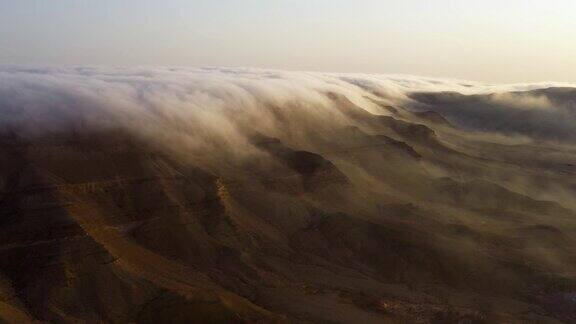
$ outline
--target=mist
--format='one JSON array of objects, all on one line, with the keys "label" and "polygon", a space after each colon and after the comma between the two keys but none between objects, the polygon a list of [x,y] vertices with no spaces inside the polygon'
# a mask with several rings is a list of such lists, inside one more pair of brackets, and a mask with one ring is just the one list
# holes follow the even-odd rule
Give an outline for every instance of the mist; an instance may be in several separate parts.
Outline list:
[{"label": "mist", "polygon": [[[236,316],[246,321],[287,318],[348,322],[358,318],[375,323],[392,318],[426,323],[438,319],[473,319],[492,323],[518,317],[528,322],[543,319],[574,319],[575,263],[573,255],[576,214],[576,118],[574,85],[558,83],[493,85],[470,81],[399,75],[323,73],[240,68],[122,67],[68,67],[3,66],[0,71],[0,205],[6,213],[6,266],[0,268],[7,281],[24,292],[26,304],[12,291],[0,289],[20,315],[65,322],[67,318],[105,318],[111,312],[79,314],[74,309],[96,309],[84,289],[52,287],[45,292],[49,299],[33,293],[36,286],[51,285],[38,269],[49,266],[59,277],[72,272],[85,279],[87,271],[75,262],[71,236],[97,245],[106,259],[85,269],[104,284],[94,284],[99,295],[108,296],[110,286],[132,297],[119,303],[120,316],[170,290],[173,301],[215,305],[181,312],[197,319],[199,309],[211,316]],[[20,261],[31,248],[46,259]],[[38,241],[36,226],[51,229]],[[161,310],[145,316],[156,318],[171,317]],[[319,303],[339,312],[317,311]],[[67,292],[76,297],[70,311]]]}]

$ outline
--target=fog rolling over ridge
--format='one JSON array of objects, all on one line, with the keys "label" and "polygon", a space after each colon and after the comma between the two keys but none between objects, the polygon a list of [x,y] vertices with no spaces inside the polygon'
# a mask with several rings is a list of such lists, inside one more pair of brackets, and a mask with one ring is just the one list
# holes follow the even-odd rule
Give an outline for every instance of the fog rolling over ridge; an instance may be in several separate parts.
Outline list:
[{"label": "fog rolling over ridge", "polygon": [[487,85],[474,82],[395,75],[347,74],[250,69],[122,68],[87,67],[67,68],[3,66],[0,71],[0,317],[4,321],[92,322],[96,321],[154,323],[168,320],[185,322],[488,323],[568,323],[576,321],[576,84]]}]

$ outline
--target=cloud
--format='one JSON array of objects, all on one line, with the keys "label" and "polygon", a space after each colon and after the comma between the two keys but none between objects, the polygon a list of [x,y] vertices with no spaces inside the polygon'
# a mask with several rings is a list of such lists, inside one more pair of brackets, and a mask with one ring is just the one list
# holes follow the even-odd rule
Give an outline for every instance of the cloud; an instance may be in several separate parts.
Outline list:
[{"label": "cloud", "polygon": [[[179,138],[192,150],[202,151],[225,150],[241,156],[251,148],[246,138],[248,131],[256,131],[303,145],[305,134],[330,132],[353,123],[340,108],[336,109],[334,103],[326,94],[331,93],[347,98],[354,106],[375,114],[386,114],[385,110],[376,103],[417,107],[414,100],[423,102],[424,95],[417,98],[414,93],[433,93],[437,103],[426,102],[432,108],[467,127],[497,132],[508,134],[515,133],[555,139],[576,138],[573,130],[574,112],[567,110],[543,94],[536,96],[521,93],[507,94],[502,92],[545,88],[551,84],[494,86],[465,81],[393,75],[346,74],[233,68],[169,68],[72,67],[68,68],[17,66],[0,66],[0,128],[15,130],[27,136],[33,136],[70,129],[113,127],[126,129],[153,139],[171,137]],[[455,91],[461,94],[451,100],[443,91]],[[494,95],[485,94],[491,92],[501,92]]]},{"label": "cloud", "polygon": [[456,124],[464,128],[478,131],[491,132],[507,135],[524,136],[537,140],[548,140],[560,142],[576,142],[576,129],[574,125],[576,121],[576,110],[571,100],[576,100],[576,88],[567,96],[561,97],[557,95],[558,89],[571,89],[569,88],[548,88],[527,91],[468,95],[451,92],[420,92],[411,94],[411,98],[415,100],[420,109],[431,109],[438,112]]}]

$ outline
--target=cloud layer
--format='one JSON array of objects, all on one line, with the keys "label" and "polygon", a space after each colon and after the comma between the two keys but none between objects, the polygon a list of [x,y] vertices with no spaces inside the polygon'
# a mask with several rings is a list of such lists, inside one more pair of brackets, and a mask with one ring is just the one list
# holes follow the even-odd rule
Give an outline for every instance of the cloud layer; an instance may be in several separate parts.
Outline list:
[{"label": "cloud layer", "polygon": [[297,133],[316,132],[329,132],[332,128],[350,123],[344,113],[333,107],[333,103],[327,93],[347,98],[353,104],[373,114],[388,114],[382,107],[386,105],[435,110],[464,127],[498,133],[523,135],[540,139],[550,139],[562,141],[576,139],[575,123],[574,94],[540,90],[551,87],[574,86],[567,84],[527,84],[494,86],[465,81],[436,79],[409,76],[294,72],[272,70],[211,68],[196,69],[180,68],[115,68],[93,67],[59,68],[5,66],[0,68],[0,128],[33,134],[86,127],[121,127],[133,130],[140,134],[156,137],[175,133],[188,138],[188,144],[192,149],[228,148],[232,151],[244,151],[242,140],[246,127],[277,137],[295,137]]}]

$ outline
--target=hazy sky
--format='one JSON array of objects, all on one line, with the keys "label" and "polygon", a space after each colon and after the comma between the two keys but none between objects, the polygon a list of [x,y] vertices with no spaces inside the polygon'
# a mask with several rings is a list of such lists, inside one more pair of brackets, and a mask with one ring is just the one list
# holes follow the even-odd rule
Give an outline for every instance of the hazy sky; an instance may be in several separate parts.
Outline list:
[{"label": "hazy sky", "polygon": [[399,73],[460,78],[496,82],[549,81],[576,81],[576,0],[290,0],[0,0],[0,63],[64,65],[145,65],[234,66],[350,72]]}]

